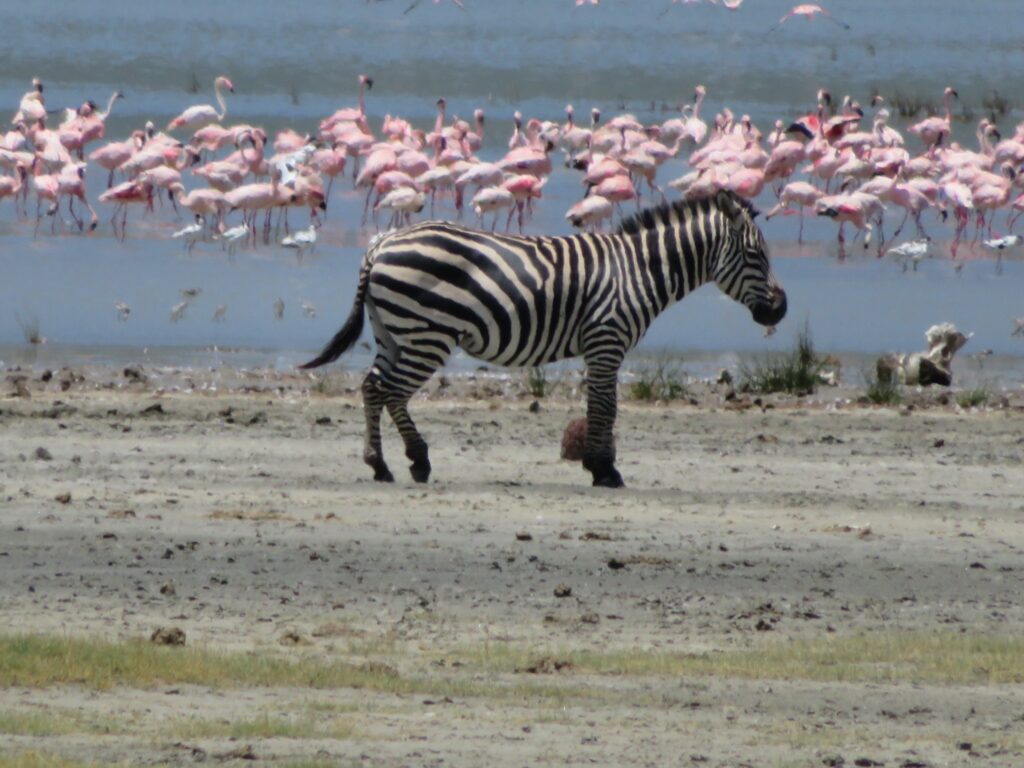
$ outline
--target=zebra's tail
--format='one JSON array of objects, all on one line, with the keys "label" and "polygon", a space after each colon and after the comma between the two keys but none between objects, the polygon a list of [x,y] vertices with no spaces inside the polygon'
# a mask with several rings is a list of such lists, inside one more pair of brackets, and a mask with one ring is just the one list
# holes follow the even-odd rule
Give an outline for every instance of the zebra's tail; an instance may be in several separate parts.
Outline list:
[{"label": "zebra's tail", "polygon": [[388,232],[383,235],[378,235],[371,239],[368,251],[361,267],[357,289],[352,309],[344,324],[316,358],[297,367],[302,370],[313,369],[332,362],[336,360],[356,343],[361,335],[364,323],[364,307],[369,278],[377,248]]}]

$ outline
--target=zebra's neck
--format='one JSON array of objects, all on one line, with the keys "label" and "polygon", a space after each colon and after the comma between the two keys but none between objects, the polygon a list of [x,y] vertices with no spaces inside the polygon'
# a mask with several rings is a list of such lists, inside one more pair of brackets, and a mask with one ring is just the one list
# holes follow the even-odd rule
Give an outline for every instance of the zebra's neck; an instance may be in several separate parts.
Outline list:
[{"label": "zebra's neck", "polygon": [[631,254],[639,268],[638,274],[647,276],[647,280],[642,280],[637,288],[642,289],[648,302],[659,313],[712,279],[715,261],[721,248],[721,215],[705,203],[694,205],[687,209],[670,209],[649,226],[638,232],[618,235],[624,253]]}]

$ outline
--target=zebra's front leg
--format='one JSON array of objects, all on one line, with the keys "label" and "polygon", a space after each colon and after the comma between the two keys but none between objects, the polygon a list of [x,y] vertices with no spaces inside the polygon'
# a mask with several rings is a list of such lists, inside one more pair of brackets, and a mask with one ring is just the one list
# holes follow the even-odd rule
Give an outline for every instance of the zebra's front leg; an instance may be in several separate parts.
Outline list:
[{"label": "zebra's front leg", "polygon": [[584,468],[592,473],[594,486],[614,488],[624,487],[624,483],[620,474],[614,466],[616,455],[613,432],[617,409],[617,383],[618,365],[610,367],[587,364],[587,427],[583,463]]},{"label": "zebra's front leg", "polygon": [[374,470],[374,480],[380,482],[393,482],[394,478],[383,458],[381,431],[381,415],[385,402],[384,395],[381,390],[378,376],[372,372],[364,380],[362,388],[366,426],[364,450],[364,462]]}]

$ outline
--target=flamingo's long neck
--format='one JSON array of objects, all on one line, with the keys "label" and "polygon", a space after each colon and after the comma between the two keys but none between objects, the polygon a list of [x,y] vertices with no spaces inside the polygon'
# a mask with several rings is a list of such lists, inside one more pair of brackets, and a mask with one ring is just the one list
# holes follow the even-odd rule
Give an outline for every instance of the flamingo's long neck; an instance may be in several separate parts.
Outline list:
[{"label": "flamingo's long neck", "polygon": [[105,122],[112,109],[112,107],[118,96],[118,92],[116,90],[109,99],[107,107],[105,111],[98,116],[101,122]]},{"label": "flamingo's long neck", "polygon": [[944,95],[945,121],[950,124],[951,121],[950,98],[950,93],[946,92]]},{"label": "flamingo's long neck", "polygon": [[445,106],[444,102],[438,102],[438,113],[435,120],[434,133],[440,134],[443,128],[445,116]]},{"label": "flamingo's long neck", "polygon": [[699,118],[699,110],[705,95],[703,91],[698,92],[693,106],[693,110],[692,114],[694,118]]},{"label": "flamingo's long neck", "polygon": [[221,92],[221,83],[219,79],[215,83],[215,95],[221,110],[218,115],[218,120],[223,121],[227,111],[225,100]]}]

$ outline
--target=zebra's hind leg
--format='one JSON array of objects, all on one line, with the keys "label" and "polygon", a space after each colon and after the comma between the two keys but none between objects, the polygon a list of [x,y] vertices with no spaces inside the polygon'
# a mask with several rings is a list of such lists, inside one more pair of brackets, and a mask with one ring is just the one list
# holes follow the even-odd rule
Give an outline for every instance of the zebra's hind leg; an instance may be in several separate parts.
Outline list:
[{"label": "zebra's hind leg", "polygon": [[387,394],[385,401],[385,405],[401,436],[405,445],[405,455],[413,462],[410,466],[410,473],[414,481],[418,483],[427,483],[431,472],[428,448],[427,444],[418,431],[408,412],[408,403],[410,395],[396,392]]},{"label": "zebra's hind leg", "polygon": [[587,431],[584,450],[583,467],[592,473],[594,486],[617,488],[624,486],[623,479],[614,465],[616,454],[613,433],[617,410],[617,377],[621,359],[611,360],[602,356],[592,360],[587,358]]},{"label": "zebra's hind leg", "polygon": [[386,464],[383,457],[381,433],[381,415],[385,402],[384,394],[380,386],[380,378],[375,367],[365,378],[362,385],[362,389],[366,427],[364,450],[364,462],[374,470],[374,480],[381,482],[393,482],[394,478]]}]

